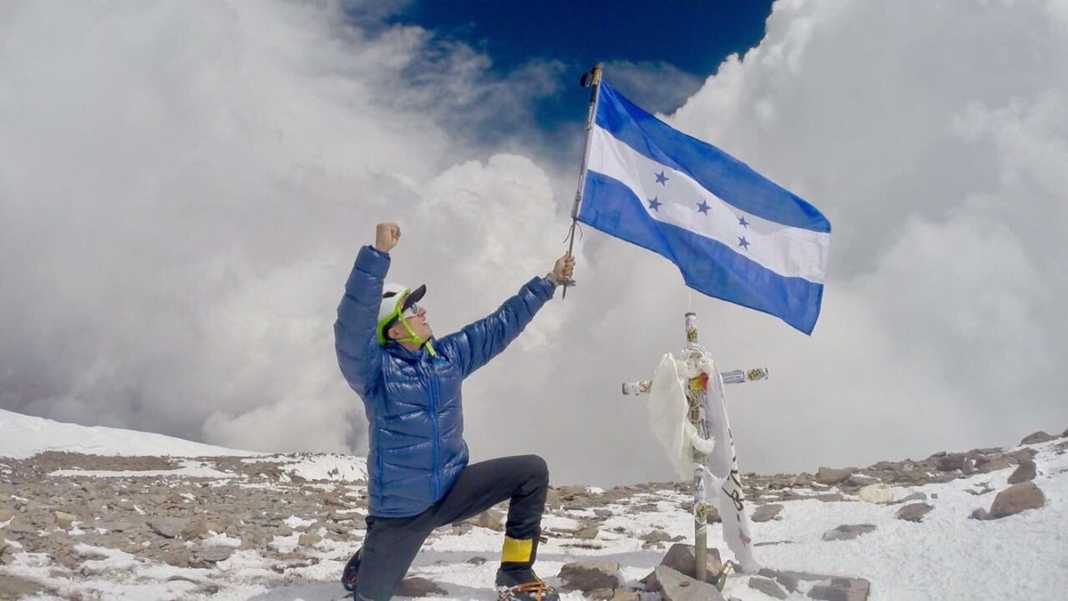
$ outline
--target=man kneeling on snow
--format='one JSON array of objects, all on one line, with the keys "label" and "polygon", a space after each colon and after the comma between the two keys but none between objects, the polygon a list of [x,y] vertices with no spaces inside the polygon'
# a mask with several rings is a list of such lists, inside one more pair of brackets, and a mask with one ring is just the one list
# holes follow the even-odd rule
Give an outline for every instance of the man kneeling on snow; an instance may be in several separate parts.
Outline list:
[{"label": "man kneeling on snow", "polygon": [[574,259],[562,256],[547,276],[533,278],[491,315],[441,339],[434,339],[424,310],[417,304],[426,292],[425,285],[414,289],[383,282],[390,264],[389,251],[399,242],[400,230],[395,224],[378,224],[375,245],[361,248],[340,304],[335,330],[337,356],[343,376],[363,400],[369,427],[369,513],[363,547],[351,559],[341,580],[357,600],[389,600],[432,529],[472,517],[504,500],[510,499],[506,531],[496,582],[501,599],[555,601],[559,595],[538,578],[533,571],[548,483],[546,461],[535,455],[505,457],[468,465],[468,450],[463,438],[461,381],[506,348],[553,295],[556,286],[572,278]]}]

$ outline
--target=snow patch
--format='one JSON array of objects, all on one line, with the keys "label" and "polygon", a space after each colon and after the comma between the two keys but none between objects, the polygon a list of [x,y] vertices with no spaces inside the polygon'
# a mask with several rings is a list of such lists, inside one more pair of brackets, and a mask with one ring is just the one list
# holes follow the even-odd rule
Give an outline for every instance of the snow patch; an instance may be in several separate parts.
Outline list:
[{"label": "snow patch", "polygon": [[196,478],[219,479],[235,478],[237,474],[219,471],[209,462],[190,460],[182,460],[181,467],[170,470],[89,470],[71,469],[57,470],[48,474],[52,477],[90,477],[113,478]]},{"label": "snow patch", "polygon": [[99,426],[91,427],[20,414],[0,409],[0,456],[18,459],[25,459],[44,452],[52,451],[111,456],[165,456],[188,457],[221,456],[254,456],[258,453],[208,445],[159,434]]},{"label": "snow patch", "polygon": [[294,529],[303,528],[311,525],[317,522],[316,518],[308,520],[292,515],[283,521],[289,528]]}]

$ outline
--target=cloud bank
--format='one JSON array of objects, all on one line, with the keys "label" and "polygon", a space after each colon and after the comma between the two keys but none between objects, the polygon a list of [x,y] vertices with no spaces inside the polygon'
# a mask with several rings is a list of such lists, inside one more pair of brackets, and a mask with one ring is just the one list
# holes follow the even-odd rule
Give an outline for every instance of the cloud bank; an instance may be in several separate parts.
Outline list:
[{"label": "cloud bank", "polygon": [[[0,407],[48,417],[150,430],[222,445],[269,450],[366,450],[362,407],[336,371],[331,330],[335,307],[356,250],[370,240],[376,221],[398,220],[403,228],[390,279],[427,283],[431,323],[442,334],[482,315],[560,255],[575,178],[574,149],[551,148],[527,116],[531,101],[575,80],[555,64],[534,62],[501,78],[490,74],[488,57],[419,28],[386,26],[378,13],[325,3],[143,3],[137,5],[9,3],[0,11],[0,276]],[[769,365],[771,381],[728,389],[742,469],[796,470],[1011,442],[1034,429],[1068,425],[1063,369],[1067,329],[1057,302],[1065,293],[1068,138],[1068,8],[1064,2],[987,2],[958,6],[789,1],[776,4],[760,47],[727,61],[667,120],[714,143],[821,207],[835,228],[822,320],[810,339],[769,317],[688,293],[670,263],[589,230],[580,242],[579,287],[548,306],[515,345],[465,386],[467,436],[475,458],[537,451],[549,460],[556,482],[610,483],[669,478],[670,468],[647,430],[642,402],[618,396],[619,381],[648,375],[661,353],[681,346],[683,311],[699,312],[705,342],[727,368]],[[636,92],[660,75],[688,86],[693,83],[666,65],[614,63]]]}]

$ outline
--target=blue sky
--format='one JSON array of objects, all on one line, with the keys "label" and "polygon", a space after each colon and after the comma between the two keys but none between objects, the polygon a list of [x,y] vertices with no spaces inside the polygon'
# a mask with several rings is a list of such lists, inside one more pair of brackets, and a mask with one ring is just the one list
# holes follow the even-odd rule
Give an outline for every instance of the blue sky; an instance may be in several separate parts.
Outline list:
[{"label": "blue sky", "polygon": [[[725,57],[733,53],[742,53],[760,43],[772,2],[768,0],[703,2],[689,1],[588,3],[559,0],[548,0],[534,3],[466,0],[451,2],[414,2],[391,17],[390,23],[417,25],[432,31],[442,41],[459,41],[487,55],[492,61],[491,71],[503,76],[533,62],[555,62],[563,81],[558,91],[534,102],[532,119],[547,130],[583,120],[585,94],[576,84],[579,75],[598,60],[616,68],[607,74],[614,84],[632,99],[653,111],[670,112],[696,91],[705,78],[714,73]],[[634,77],[634,70],[662,74],[655,87],[640,85]],[[621,63],[631,63],[624,74]]]}]

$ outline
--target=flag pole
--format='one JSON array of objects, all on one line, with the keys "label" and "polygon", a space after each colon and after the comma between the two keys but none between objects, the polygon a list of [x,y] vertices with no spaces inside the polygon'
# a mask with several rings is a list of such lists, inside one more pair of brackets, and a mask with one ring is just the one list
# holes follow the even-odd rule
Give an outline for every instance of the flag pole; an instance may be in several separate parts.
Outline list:
[{"label": "flag pole", "polygon": [[[583,158],[579,174],[577,188],[571,214],[572,221],[568,235],[568,247],[567,256],[572,257],[578,213],[584,189],[590,150],[590,138],[596,117],[603,67],[602,63],[597,63],[590,71],[584,74],[580,80],[581,87],[592,87],[585,129],[586,133],[584,143]],[[566,298],[567,288],[574,282],[564,282],[562,297]]]}]

